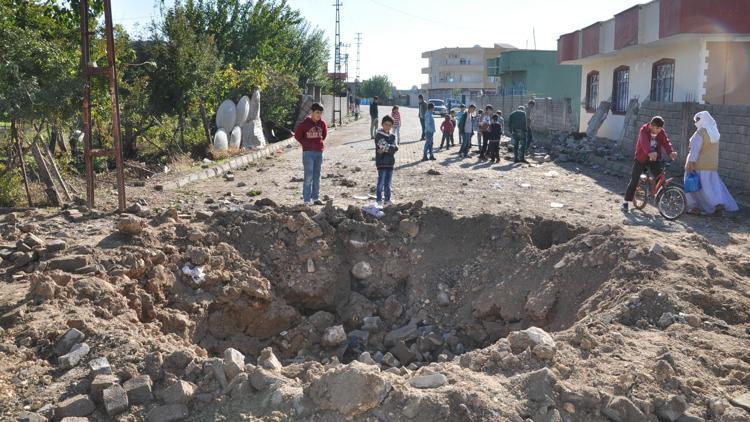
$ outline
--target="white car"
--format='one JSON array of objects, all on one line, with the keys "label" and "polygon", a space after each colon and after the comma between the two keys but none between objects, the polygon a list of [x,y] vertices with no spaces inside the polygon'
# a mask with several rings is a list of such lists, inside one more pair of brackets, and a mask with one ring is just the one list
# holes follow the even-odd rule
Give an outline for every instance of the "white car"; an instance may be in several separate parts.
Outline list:
[{"label": "white car", "polygon": [[437,115],[442,116],[446,113],[448,112],[447,108],[445,105],[444,101],[439,99],[429,99],[428,102],[434,105],[433,115]]}]

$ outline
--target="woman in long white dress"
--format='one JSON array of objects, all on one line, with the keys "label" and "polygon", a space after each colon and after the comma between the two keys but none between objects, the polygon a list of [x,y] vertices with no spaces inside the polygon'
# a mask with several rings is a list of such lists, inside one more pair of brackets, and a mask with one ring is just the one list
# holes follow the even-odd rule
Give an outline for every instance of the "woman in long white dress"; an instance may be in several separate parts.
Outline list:
[{"label": "woman in long white dress", "polygon": [[705,213],[710,214],[719,214],[723,211],[735,211],[739,209],[737,204],[721,179],[718,173],[719,159],[719,146],[720,134],[715,120],[708,111],[701,111],[694,116],[694,121],[697,129],[690,139],[689,151],[685,167],[685,176],[694,171],[698,173],[702,188],[697,192],[687,193],[688,210],[695,214]]}]

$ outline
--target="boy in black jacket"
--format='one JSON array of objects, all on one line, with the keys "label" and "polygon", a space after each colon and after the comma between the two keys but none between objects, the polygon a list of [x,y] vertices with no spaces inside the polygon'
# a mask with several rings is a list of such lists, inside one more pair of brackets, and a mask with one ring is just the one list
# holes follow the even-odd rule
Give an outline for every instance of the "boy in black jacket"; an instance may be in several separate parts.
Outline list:
[{"label": "boy in black jacket", "polygon": [[489,159],[491,163],[496,163],[500,161],[499,152],[499,147],[500,141],[502,137],[502,126],[499,122],[499,117],[497,114],[493,114],[491,118],[491,122],[489,129],[486,133],[488,141],[487,143]]},{"label": "boy in black jacket", "polygon": [[[375,160],[378,171],[377,192],[376,200],[379,206],[392,205],[391,196],[391,185],[395,162],[395,152],[398,151],[395,135],[391,133],[393,127],[394,121],[391,116],[387,115],[382,118],[382,128],[377,131],[375,135],[375,143],[376,155]],[[382,202],[385,198],[385,203]],[[383,192],[385,197],[383,199]]]}]

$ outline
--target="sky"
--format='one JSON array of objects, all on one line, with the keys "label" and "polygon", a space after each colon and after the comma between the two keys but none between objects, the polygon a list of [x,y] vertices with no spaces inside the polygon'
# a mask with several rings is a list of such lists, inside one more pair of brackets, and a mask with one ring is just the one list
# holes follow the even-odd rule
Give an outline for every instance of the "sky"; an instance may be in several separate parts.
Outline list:
[{"label": "sky", "polygon": [[[476,45],[490,47],[495,43],[508,43],[520,48],[555,50],[559,36],[585,27],[596,22],[610,19],[616,14],[641,2],[629,0],[477,0],[466,2],[457,0],[342,0],[341,13],[341,42],[349,45],[349,72],[353,81],[356,65],[355,33],[362,32],[360,72],[361,80],[373,75],[386,74],[398,89],[407,89],[426,82],[428,77],[420,72],[427,65],[427,60],[421,58],[422,52],[447,47],[468,47]],[[159,0],[114,0],[113,5],[113,19],[135,33],[145,33],[151,20],[159,17]],[[302,11],[303,16],[314,25],[324,30],[329,37],[332,57],[335,26],[335,0],[287,0],[291,6]],[[332,61],[328,68],[333,70]]]}]

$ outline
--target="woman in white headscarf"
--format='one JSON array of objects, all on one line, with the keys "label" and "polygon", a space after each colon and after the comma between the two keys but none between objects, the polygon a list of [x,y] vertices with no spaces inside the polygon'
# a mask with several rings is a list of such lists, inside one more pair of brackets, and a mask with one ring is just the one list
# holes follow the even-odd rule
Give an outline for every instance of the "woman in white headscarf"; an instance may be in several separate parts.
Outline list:
[{"label": "woman in white headscarf", "polygon": [[738,211],[738,205],[718,175],[719,157],[719,146],[720,134],[715,120],[708,111],[701,111],[694,116],[694,121],[697,129],[690,139],[689,151],[685,167],[685,177],[692,172],[698,172],[702,188],[697,192],[687,193],[687,201],[690,212],[696,214],[704,213],[711,214],[720,214],[724,211]]}]

